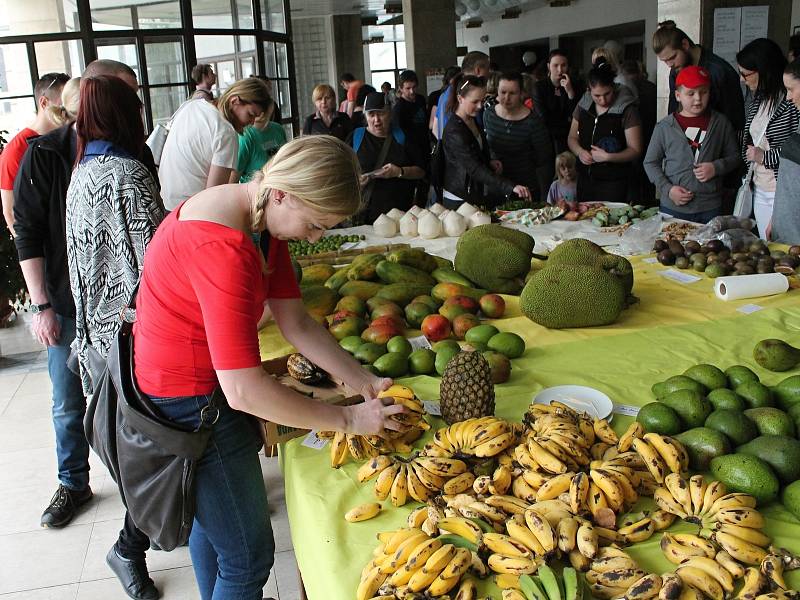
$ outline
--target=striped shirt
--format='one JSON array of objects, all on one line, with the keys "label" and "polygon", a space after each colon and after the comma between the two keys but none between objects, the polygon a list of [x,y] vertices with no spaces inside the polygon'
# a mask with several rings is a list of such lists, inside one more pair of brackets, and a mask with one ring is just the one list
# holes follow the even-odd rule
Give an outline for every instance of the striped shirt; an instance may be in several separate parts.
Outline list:
[{"label": "striped shirt", "polygon": [[[768,168],[772,169],[777,180],[779,167],[781,147],[786,140],[797,131],[800,120],[800,113],[793,103],[784,97],[774,108],[767,127],[765,136],[769,143],[769,149],[765,153],[763,165]],[[746,153],[747,145],[755,145],[750,130],[751,123],[760,109],[763,97],[756,95],[747,110],[746,120],[741,147],[741,156],[747,165]]]},{"label": "striped shirt", "polygon": [[485,110],[484,114],[485,130],[492,158],[501,161],[503,166],[502,176],[517,184],[527,186],[534,195],[538,189],[541,201],[545,199],[553,177],[554,161],[552,140],[542,119],[531,112],[525,118],[514,121],[507,120],[497,115],[495,106]]}]

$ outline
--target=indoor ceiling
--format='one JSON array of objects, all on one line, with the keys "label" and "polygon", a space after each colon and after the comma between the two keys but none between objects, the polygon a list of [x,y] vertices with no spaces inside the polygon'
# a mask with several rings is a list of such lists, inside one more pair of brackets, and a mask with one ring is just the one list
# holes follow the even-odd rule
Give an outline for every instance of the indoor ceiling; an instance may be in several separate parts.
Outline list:
[{"label": "indoor ceiling", "polygon": [[[358,14],[365,16],[390,17],[402,7],[402,0],[290,0],[291,11],[293,17],[318,16],[336,14]],[[454,16],[461,20],[498,18],[507,10],[517,8],[524,10],[541,7],[549,4],[550,0],[455,0],[454,4],[455,12]],[[387,5],[395,9],[390,11],[385,10]],[[423,4],[425,0],[414,0]]]}]

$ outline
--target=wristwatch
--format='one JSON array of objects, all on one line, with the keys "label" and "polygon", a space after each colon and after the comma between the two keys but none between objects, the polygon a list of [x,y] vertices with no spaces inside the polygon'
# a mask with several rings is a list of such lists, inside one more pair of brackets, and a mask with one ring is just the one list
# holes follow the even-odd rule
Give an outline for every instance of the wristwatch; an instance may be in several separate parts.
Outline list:
[{"label": "wristwatch", "polygon": [[42,304],[31,304],[30,309],[31,313],[35,314],[40,313],[52,307],[51,302],[47,302]]}]

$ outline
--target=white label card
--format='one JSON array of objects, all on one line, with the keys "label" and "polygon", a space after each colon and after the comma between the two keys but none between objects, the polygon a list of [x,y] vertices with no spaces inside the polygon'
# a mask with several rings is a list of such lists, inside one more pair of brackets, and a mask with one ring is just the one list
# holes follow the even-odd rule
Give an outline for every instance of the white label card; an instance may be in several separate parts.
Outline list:
[{"label": "white label card", "polygon": [[410,343],[413,350],[423,349],[424,348],[431,349],[431,345],[427,338],[423,335],[421,335],[416,337],[407,339]]},{"label": "white label card", "polygon": [[423,405],[427,413],[433,416],[441,416],[441,411],[440,406],[438,402],[428,401],[423,401]]},{"label": "white label card", "polygon": [[339,248],[339,250],[347,250],[355,248],[361,243],[360,241],[356,241],[354,242],[347,242],[342,244]]},{"label": "white label card", "polygon": [[747,304],[738,308],[737,311],[746,314],[750,314],[762,310],[763,308],[762,306],[754,304]]},{"label": "white label card", "polygon": [[317,450],[322,450],[328,443],[328,439],[323,439],[318,437],[317,432],[312,430],[307,435],[304,439],[301,445]]},{"label": "white label card", "polygon": [[659,274],[665,277],[673,280],[680,283],[684,284],[693,283],[700,280],[701,277],[692,275],[673,269],[662,271]]},{"label": "white label card", "polygon": [[658,259],[655,257],[652,257],[648,258],[644,258],[642,262],[649,264],[654,264],[658,263]]},{"label": "white label card", "polygon": [[640,407],[624,404],[616,404],[615,402],[613,412],[619,414],[629,416],[637,416],[640,409]]}]

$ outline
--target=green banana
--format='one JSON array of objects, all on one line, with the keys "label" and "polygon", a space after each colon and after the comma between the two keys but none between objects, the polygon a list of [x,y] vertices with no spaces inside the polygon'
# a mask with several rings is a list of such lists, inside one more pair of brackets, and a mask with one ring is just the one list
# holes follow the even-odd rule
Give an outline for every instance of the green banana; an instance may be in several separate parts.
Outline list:
[{"label": "green banana", "polygon": [[557,578],[553,570],[548,566],[543,564],[539,568],[537,572],[538,575],[549,600],[562,600],[561,589]]},{"label": "green banana", "polygon": [[577,572],[574,568],[569,567],[565,567],[562,572],[562,577],[564,585],[564,600],[581,600],[582,594],[582,588],[579,584]]},{"label": "green banana", "polygon": [[519,581],[520,589],[528,600],[548,600],[548,598],[536,580],[529,575],[524,574],[519,576]]},{"label": "green banana", "polygon": [[479,518],[470,518],[470,520],[477,524],[481,529],[485,533],[490,533],[495,532],[495,528],[484,520]]},{"label": "green banana", "polygon": [[459,548],[465,548],[475,552],[479,551],[477,545],[463,537],[455,534],[446,534],[437,537],[443,544],[451,544]]}]

